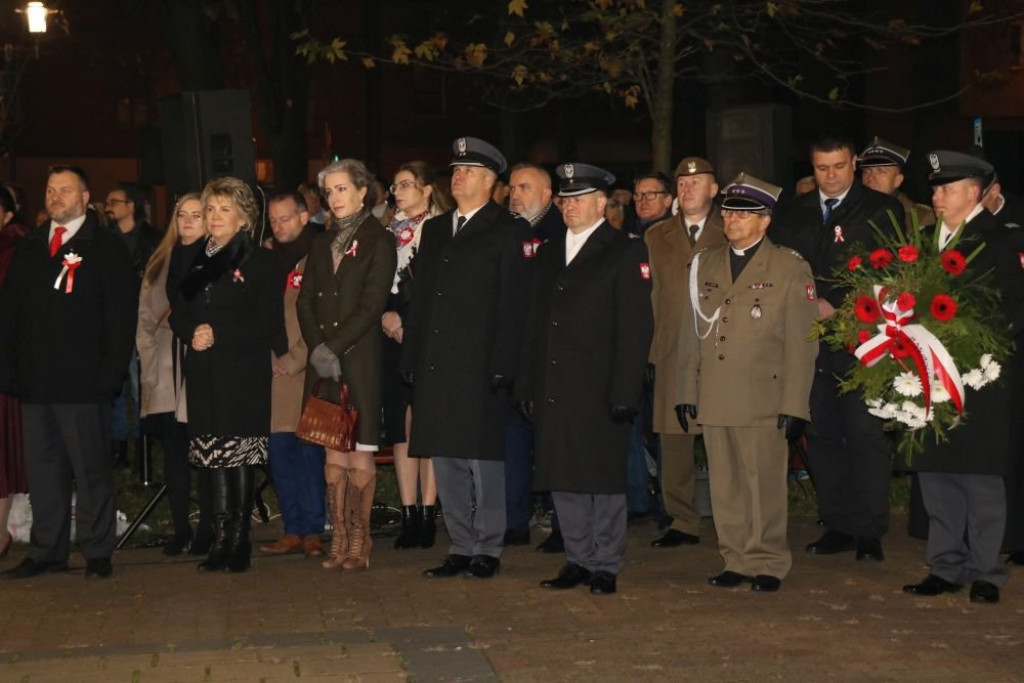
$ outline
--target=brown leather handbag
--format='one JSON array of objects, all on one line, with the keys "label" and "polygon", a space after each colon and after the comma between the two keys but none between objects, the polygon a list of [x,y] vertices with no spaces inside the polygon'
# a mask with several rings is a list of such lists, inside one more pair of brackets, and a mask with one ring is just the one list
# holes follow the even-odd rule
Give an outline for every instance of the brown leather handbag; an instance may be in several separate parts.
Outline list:
[{"label": "brown leather handbag", "polygon": [[355,451],[358,411],[349,403],[349,389],[345,382],[339,382],[340,395],[337,403],[318,395],[324,379],[318,379],[314,384],[311,394],[304,407],[296,431],[296,436],[302,440],[321,445],[329,449],[344,452]]}]

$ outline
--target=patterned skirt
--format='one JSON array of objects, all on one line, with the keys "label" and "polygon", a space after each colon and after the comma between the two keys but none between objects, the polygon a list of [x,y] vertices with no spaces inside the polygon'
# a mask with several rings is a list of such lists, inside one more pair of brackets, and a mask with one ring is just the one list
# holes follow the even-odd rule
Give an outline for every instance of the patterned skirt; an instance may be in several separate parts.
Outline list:
[{"label": "patterned skirt", "polygon": [[11,495],[28,491],[27,480],[23,452],[21,413],[19,399],[0,393],[0,498],[5,498]]},{"label": "patterned skirt", "polygon": [[267,460],[269,437],[264,436],[254,437],[247,437],[203,435],[191,438],[189,443],[188,460],[192,466],[208,468],[229,468],[247,465],[265,465]]}]

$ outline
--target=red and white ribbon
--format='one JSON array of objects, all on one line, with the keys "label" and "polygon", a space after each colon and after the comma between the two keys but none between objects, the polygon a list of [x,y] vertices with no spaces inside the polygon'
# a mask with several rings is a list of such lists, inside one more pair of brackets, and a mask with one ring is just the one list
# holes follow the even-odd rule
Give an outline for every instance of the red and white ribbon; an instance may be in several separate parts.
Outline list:
[{"label": "red and white ribbon", "polygon": [[59,291],[61,282],[66,276],[65,285],[65,293],[72,293],[74,284],[74,278],[75,272],[82,262],[82,257],[70,250],[62,262],[62,269],[54,283],[54,289]]},{"label": "red and white ribbon", "polygon": [[842,227],[838,225],[834,227],[834,243],[844,243],[845,239],[843,233]]},{"label": "red and white ribbon", "polygon": [[937,337],[920,324],[912,323],[916,316],[912,307],[906,310],[900,308],[894,299],[889,301],[886,288],[874,285],[874,294],[886,323],[878,325],[879,333],[856,349],[855,354],[862,364],[870,368],[887,355],[893,352],[897,345],[902,345],[914,361],[923,389],[926,414],[930,409],[932,379],[937,380],[948,392],[954,405],[959,413],[963,412],[965,397],[961,377],[951,356]]}]

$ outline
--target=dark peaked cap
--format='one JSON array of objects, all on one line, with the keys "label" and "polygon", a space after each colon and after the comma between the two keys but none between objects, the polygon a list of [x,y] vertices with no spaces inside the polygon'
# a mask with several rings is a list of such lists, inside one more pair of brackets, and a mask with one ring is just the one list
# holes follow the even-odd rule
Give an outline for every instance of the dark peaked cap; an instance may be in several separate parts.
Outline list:
[{"label": "dark peaked cap", "polygon": [[556,167],[556,174],[559,180],[559,197],[566,197],[578,196],[600,190],[607,192],[615,180],[615,176],[609,172],[596,166],[579,163],[567,163]]},{"label": "dark peaked cap", "polygon": [[453,158],[449,166],[463,165],[487,168],[500,175],[507,169],[507,161],[503,154],[491,144],[481,139],[472,137],[460,137],[452,142]]}]

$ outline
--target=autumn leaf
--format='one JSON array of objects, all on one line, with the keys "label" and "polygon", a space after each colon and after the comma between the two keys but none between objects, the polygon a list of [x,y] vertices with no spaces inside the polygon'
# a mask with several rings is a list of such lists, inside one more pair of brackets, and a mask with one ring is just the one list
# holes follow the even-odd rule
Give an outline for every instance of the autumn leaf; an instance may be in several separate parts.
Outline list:
[{"label": "autumn leaf", "polygon": [[515,40],[516,36],[512,31],[508,31],[505,36],[503,41],[506,46],[511,47]]},{"label": "autumn leaf", "polygon": [[675,17],[683,17],[685,10],[684,6],[680,3],[676,3],[673,7],[672,12]]},{"label": "autumn leaf", "polygon": [[430,62],[436,60],[439,55],[439,50],[432,40],[426,40],[415,47],[414,52],[417,58]]},{"label": "autumn leaf", "polygon": [[444,50],[447,45],[449,39],[446,34],[440,33],[436,33],[430,40],[437,46],[438,50]]},{"label": "autumn leaf", "polygon": [[371,57],[365,57],[361,60],[363,64],[366,69],[371,69],[375,68],[375,60]]},{"label": "autumn leaf", "polygon": [[635,109],[638,103],[639,86],[634,85],[627,89],[624,94],[624,104],[629,109]]},{"label": "autumn leaf", "polygon": [[526,9],[529,9],[526,0],[511,0],[508,4],[508,15],[516,15],[522,18]]},{"label": "autumn leaf", "polygon": [[482,67],[487,55],[487,46],[482,43],[472,43],[467,45],[464,52],[466,61],[470,66],[478,68]]},{"label": "autumn leaf", "polygon": [[612,0],[595,0],[595,4],[599,9],[603,10],[607,10],[612,4]]},{"label": "autumn leaf", "polygon": [[838,85],[829,91],[828,96],[829,100],[836,101],[839,97],[840,91]]},{"label": "autumn leaf", "polygon": [[409,56],[413,53],[407,46],[404,40],[398,38],[394,38],[390,41],[394,49],[391,58],[396,64],[409,64]]},{"label": "autumn leaf", "polygon": [[981,0],[973,0],[970,5],[968,10],[968,14],[974,14],[982,12],[984,10]]},{"label": "autumn leaf", "polygon": [[596,42],[592,41],[588,41],[582,46],[586,52],[595,52],[599,50],[600,46]]},{"label": "autumn leaf", "polygon": [[525,79],[528,74],[528,69],[525,65],[519,64],[513,69],[512,76],[514,81],[521,87]]},{"label": "autumn leaf", "polygon": [[769,17],[775,17],[778,10],[778,5],[773,2],[766,2],[766,10]]}]

